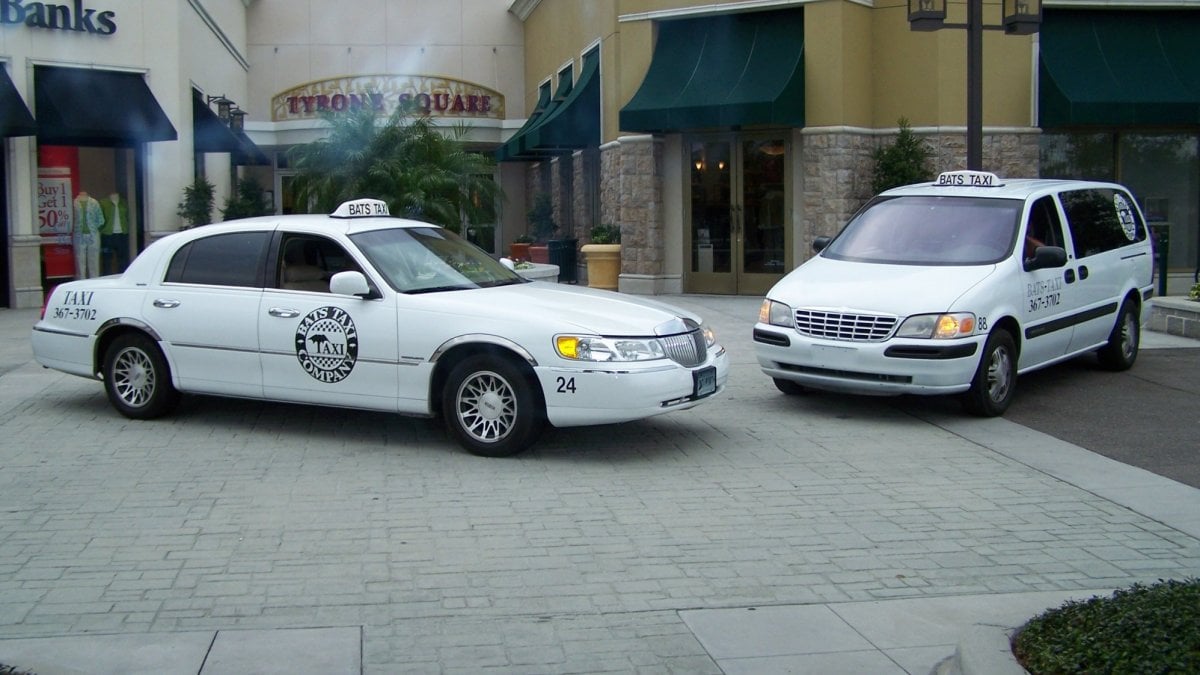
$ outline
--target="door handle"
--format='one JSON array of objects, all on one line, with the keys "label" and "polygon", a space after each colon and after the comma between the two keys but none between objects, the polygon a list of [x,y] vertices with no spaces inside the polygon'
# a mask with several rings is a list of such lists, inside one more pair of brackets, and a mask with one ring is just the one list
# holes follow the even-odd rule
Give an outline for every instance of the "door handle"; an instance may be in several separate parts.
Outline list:
[{"label": "door handle", "polygon": [[1089,271],[1087,266],[1079,266],[1079,280],[1083,280],[1087,279],[1089,275]]},{"label": "door handle", "polygon": [[1076,279],[1075,272],[1073,269],[1067,269],[1064,273],[1064,278],[1066,283],[1069,284],[1073,283]]},{"label": "door handle", "polygon": [[164,299],[160,298],[153,301],[153,306],[160,308],[169,309],[177,307],[181,304],[180,301],[172,299]]},{"label": "door handle", "polygon": [[297,310],[286,308],[275,307],[268,310],[268,313],[272,316],[283,318],[294,318],[298,316],[300,312]]}]

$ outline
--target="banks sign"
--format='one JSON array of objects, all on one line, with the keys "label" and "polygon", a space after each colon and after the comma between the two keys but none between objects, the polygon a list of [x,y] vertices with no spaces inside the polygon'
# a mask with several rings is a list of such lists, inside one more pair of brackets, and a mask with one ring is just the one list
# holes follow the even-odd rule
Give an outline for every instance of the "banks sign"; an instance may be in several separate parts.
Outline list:
[{"label": "banks sign", "polygon": [[434,117],[462,119],[504,119],[504,97],[500,93],[473,83],[441,77],[413,75],[362,75],[336,78],[308,83],[279,93],[272,97],[271,120],[275,122],[316,119],[324,112],[336,112],[367,107],[386,115],[402,109]]},{"label": "banks sign", "polygon": [[23,24],[28,27],[103,35],[113,35],[117,30],[115,11],[105,10],[99,11],[83,6],[83,0],[75,0],[70,4],[59,4],[18,0],[0,0],[0,25],[8,25]]}]

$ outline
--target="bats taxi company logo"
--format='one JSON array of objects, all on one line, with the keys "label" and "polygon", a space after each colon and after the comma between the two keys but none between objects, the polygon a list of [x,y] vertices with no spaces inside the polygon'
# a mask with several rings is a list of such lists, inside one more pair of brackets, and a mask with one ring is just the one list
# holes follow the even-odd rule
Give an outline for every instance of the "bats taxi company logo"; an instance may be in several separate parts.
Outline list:
[{"label": "bats taxi company logo", "polygon": [[305,316],[299,324],[295,336],[295,344],[298,361],[307,374],[321,382],[329,384],[338,382],[349,376],[357,360],[359,343],[355,324],[348,313],[338,307],[326,306],[314,310]]}]

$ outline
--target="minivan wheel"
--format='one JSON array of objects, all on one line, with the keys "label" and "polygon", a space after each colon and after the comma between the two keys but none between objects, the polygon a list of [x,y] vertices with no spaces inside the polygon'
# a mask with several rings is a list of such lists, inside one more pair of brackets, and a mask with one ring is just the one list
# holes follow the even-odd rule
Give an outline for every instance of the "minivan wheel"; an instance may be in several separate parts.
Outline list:
[{"label": "minivan wheel", "polygon": [[534,443],[542,430],[544,416],[538,397],[520,369],[510,361],[501,357],[478,355],[464,359],[451,370],[442,393],[442,414],[449,433],[470,453],[488,457],[506,457],[523,451]]},{"label": "minivan wheel", "polygon": [[155,342],[144,334],[128,334],[117,337],[106,349],[103,364],[103,375],[106,392],[111,404],[124,416],[134,419],[150,419],[164,415],[176,405],[179,399],[179,394],[172,384],[170,370],[164,357]]},{"label": "minivan wheel", "polygon": [[1137,358],[1140,344],[1140,322],[1135,306],[1127,300],[1122,304],[1117,321],[1111,332],[1106,345],[1097,351],[1100,364],[1105,368],[1114,371],[1121,371],[1126,370],[1133,366]]},{"label": "minivan wheel", "polygon": [[1016,387],[1017,369],[1017,358],[1014,340],[1009,332],[1002,330],[996,330],[987,338],[981,359],[969,390],[963,395],[963,403],[968,412],[979,416],[993,417],[1002,415],[1010,405]]}]

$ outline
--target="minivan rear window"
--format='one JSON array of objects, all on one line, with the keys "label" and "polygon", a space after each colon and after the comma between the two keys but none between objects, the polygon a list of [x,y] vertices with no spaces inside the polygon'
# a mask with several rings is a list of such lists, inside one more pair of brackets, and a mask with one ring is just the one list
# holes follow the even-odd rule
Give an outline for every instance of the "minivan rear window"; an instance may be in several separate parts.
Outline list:
[{"label": "minivan rear window", "polygon": [[918,265],[952,265],[956,266],[994,264],[1010,256],[1016,237],[1023,201],[1010,199],[930,196],[878,197],[861,210],[822,252],[822,256],[840,260],[885,264]]}]

